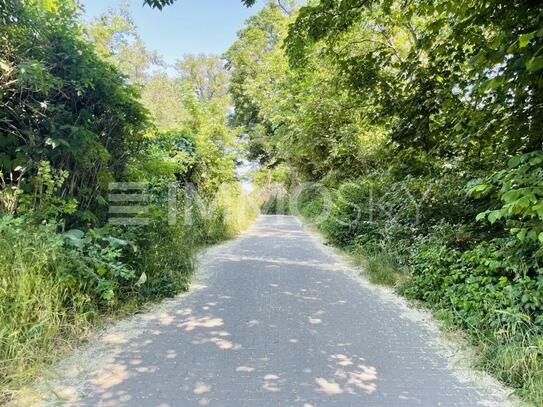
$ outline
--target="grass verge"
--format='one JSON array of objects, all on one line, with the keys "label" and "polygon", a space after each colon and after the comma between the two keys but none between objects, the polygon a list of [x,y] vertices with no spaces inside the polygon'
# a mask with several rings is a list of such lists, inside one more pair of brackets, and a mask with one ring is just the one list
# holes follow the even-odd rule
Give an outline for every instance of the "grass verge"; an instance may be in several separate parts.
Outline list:
[{"label": "grass verge", "polygon": [[[71,247],[65,233],[59,233],[57,225],[44,225],[28,223],[21,219],[0,218],[0,404],[7,403],[18,395],[22,389],[52,363],[80,344],[97,328],[107,322],[135,312],[144,304],[172,296],[187,289],[193,272],[195,255],[200,248],[233,237],[248,226],[256,215],[252,205],[234,189],[224,189],[218,204],[206,215],[198,211],[190,224],[169,225],[159,220],[144,228],[125,232],[123,237],[129,239],[134,247],[115,250],[101,240],[85,240],[81,247]],[[107,236],[110,241],[120,241],[119,237]]]},{"label": "grass verge", "polygon": [[[515,324],[508,324],[498,327],[481,330],[479,326],[471,326],[460,323],[461,319],[455,312],[449,309],[435,306],[431,303],[415,300],[416,304],[432,311],[434,316],[443,323],[443,329],[452,333],[457,337],[464,337],[473,348],[475,358],[472,365],[477,369],[488,373],[513,390],[513,394],[528,405],[543,406],[543,338],[532,326],[528,319],[521,319]],[[362,245],[355,245],[348,247],[344,247],[331,243],[326,243],[335,247],[351,258],[354,264],[362,269],[360,273],[372,283],[393,288],[397,294],[404,295],[411,280],[411,274],[406,266],[400,263],[399,256],[390,251],[373,247],[369,248]],[[327,238],[326,230],[316,227],[312,228]],[[307,222],[311,223],[311,217],[304,217]]]}]

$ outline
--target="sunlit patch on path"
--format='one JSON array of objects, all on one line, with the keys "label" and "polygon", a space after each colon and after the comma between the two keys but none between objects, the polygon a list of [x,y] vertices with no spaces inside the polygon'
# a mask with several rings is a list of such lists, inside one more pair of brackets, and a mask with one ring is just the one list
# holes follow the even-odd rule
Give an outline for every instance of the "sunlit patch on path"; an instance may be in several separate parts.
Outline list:
[{"label": "sunlit patch on path", "polygon": [[430,340],[431,333],[418,321],[406,318],[393,302],[383,300],[375,292],[357,284],[343,272],[347,266],[331,255],[292,217],[260,217],[251,230],[235,241],[211,251],[206,257],[191,291],[157,310],[136,317],[123,328],[116,328],[104,333],[86,353],[87,359],[70,379],[52,381],[50,387],[57,391],[53,401],[63,398],[74,406],[261,406],[265,405],[290,406],[435,406],[507,405],[506,400],[469,380],[461,381]]}]

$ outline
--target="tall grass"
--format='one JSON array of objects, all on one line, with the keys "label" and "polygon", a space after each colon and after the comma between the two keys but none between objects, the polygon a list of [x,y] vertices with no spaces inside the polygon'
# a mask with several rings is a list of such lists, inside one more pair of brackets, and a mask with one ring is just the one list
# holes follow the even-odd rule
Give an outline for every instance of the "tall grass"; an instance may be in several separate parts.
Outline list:
[{"label": "tall grass", "polygon": [[219,191],[217,196],[218,206],[225,208],[224,237],[229,238],[236,235],[248,227],[259,213],[259,207],[252,198],[242,190],[239,184],[224,184]]},{"label": "tall grass", "polygon": [[[424,229],[416,228],[411,229],[400,223],[387,223],[387,219],[365,216],[359,219],[360,214],[344,202],[360,202],[360,211],[367,211],[366,205],[368,192],[361,183],[358,188],[343,190],[344,194],[351,193],[348,200],[334,195],[332,215],[317,226],[330,243],[350,253],[371,282],[394,287],[398,293],[423,302],[450,329],[462,330],[477,350],[478,357],[475,362],[478,367],[490,373],[513,389],[524,400],[543,407],[543,353],[542,318],[538,308],[522,307],[533,298],[541,298],[534,289],[540,285],[531,285],[526,273],[517,273],[525,269],[529,258],[527,254],[516,263],[512,257],[509,262],[503,261],[501,247],[482,244],[474,249],[464,245],[466,228],[438,222]],[[321,204],[317,196],[309,194],[301,201],[302,215],[313,221],[321,211]],[[388,194],[388,202],[392,203],[399,200]],[[516,273],[520,275],[516,278],[509,278]]]},{"label": "tall grass", "polygon": [[490,330],[487,334],[481,333],[475,334],[476,344],[480,350],[479,366],[483,369],[489,371],[501,381],[517,389],[518,395],[537,406],[543,405],[543,335],[532,326],[528,315],[513,315],[514,322],[498,329]]},{"label": "tall grass", "polygon": [[402,276],[397,257],[385,250],[376,248],[370,249],[360,246],[356,246],[350,250],[356,261],[361,267],[364,273],[371,283],[389,286],[394,286],[401,280]]},{"label": "tall grass", "polygon": [[115,282],[115,299],[102,299],[84,284],[73,281],[84,276],[74,265],[84,264],[81,251],[71,249],[55,225],[33,224],[20,218],[0,217],[0,402],[7,399],[16,391],[79,339],[86,337],[100,317],[133,308],[143,303],[174,295],[188,288],[194,265],[194,257],[199,248],[231,237],[247,227],[258,211],[239,190],[239,186],[231,185],[222,189],[215,203],[204,212],[197,206],[192,207],[192,220],[188,223],[182,213],[175,224],[168,224],[161,215],[151,220],[150,225],[109,231],[129,241],[137,249],[127,250],[119,260],[127,269],[135,271],[133,277]]},{"label": "tall grass", "polygon": [[62,343],[76,336],[80,336],[88,331],[90,322],[94,314],[83,296],[75,298],[57,277],[56,269],[62,268],[69,259],[63,253],[62,241],[57,235],[52,226],[37,226],[10,224],[4,222],[0,228],[0,381],[3,385],[1,389],[5,391],[12,385],[25,380],[44,364],[55,358]]}]

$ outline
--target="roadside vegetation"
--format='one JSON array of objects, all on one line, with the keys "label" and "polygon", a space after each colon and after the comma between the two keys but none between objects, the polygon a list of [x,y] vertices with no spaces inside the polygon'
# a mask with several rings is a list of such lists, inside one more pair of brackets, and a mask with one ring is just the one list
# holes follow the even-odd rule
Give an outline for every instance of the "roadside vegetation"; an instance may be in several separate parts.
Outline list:
[{"label": "roadside vegetation", "polygon": [[[81,21],[79,7],[75,1],[0,0],[0,404],[8,401],[20,388],[69,347],[88,335],[92,327],[107,317],[130,312],[145,303],[172,296],[188,288],[197,250],[237,234],[256,214],[241,191],[235,176],[235,138],[226,121],[231,103],[227,87],[228,76],[218,56],[187,56],[178,62],[175,76],[167,75],[160,57],[145,48],[126,9],[120,8],[84,25]],[[110,193],[134,193],[110,189],[113,182],[143,183],[148,200],[145,209],[136,209],[131,218],[148,221],[138,225],[109,224],[111,205],[135,205],[108,201]],[[169,205],[172,199],[177,202],[172,213]]]},{"label": "roadside vegetation", "polygon": [[[296,196],[294,205],[307,219],[319,218],[318,226],[331,243],[352,253],[360,260],[372,281],[393,286],[410,299],[421,300],[452,326],[462,328],[480,350],[479,364],[535,405],[543,405],[543,133],[543,10],[539,3],[528,1],[485,1],[475,0],[395,1],[340,0],[311,2],[297,10],[272,2],[248,22],[226,55],[231,75],[231,91],[236,109],[234,119],[248,137],[247,155],[263,165],[255,178],[267,198],[264,208],[270,213],[285,212],[285,189]],[[294,191],[306,182],[320,184],[299,194]]]},{"label": "roadside vegetation", "polygon": [[[355,255],[375,283],[391,285],[410,299],[420,300],[453,327],[463,329],[480,351],[479,364],[535,405],[543,405],[543,48],[543,5],[529,0],[314,0],[299,8],[293,0],[272,1],[248,21],[224,56],[188,55],[178,61],[172,76],[158,54],[146,49],[125,7],[112,10],[96,20],[83,24],[76,0],[0,0],[0,379],[3,402],[72,341],[84,337],[98,320],[187,289],[197,249],[233,235],[248,224],[256,212],[247,204],[234,174],[238,139],[242,139],[248,159],[261,164],[254,178],[264,213],[298,213],[315,222],[331,243]],[[110,224],[110,187],[113,182],[145,182],[149,198],[147,209],[132,217],[149,220],[148,224],[128,226]],[[149,5],[162,8],[175,0],[146,0]],[[180,210],[168,211],[172,199]]]}]

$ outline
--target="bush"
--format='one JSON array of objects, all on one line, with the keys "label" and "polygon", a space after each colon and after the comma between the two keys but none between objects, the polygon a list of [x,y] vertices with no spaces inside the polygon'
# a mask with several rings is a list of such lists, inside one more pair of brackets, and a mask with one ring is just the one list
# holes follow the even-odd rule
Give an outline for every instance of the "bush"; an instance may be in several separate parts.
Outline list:
[{"label": "bush", "polygon": [[65,171],[67,179],[59,195],[75,198],[85,204],[74,208],[74,213],[68,218],[71,222],[97,225],[104,222],[107,216],[106,196],[108,183],[122,175],[128,161],[133,157],[144,142],[144,136],[150,125],[147,112],[137,98],[138,92],[114,66],[100,59],[92,45],[84,40],[85,34],[78,20],[77,2],[68,1],[48,2],[16,0],[1,3],[0,8],[0,79],[2,90],[0,97],[0,120],[3,124],[1,130],[0,172],[4,174],[9,187],[16,185],[27,192],[31,189],[26,181],[38,172],[40,162],[49,162],[53,172]]},{"label": "bush", "polygon": [[[351,252],[362,266],[372,282],[395,286],[409,298],[420,300],[454,326],[464,328],[481,350],[481,364],[507,383],[518,388],[525,398],[540,404],[543,394],[538,389],[543,379],[543,355],[541,345],[543,329],[543,276],[541,266],[541,167],[541,154],[536,152],[511,159],[508,169],[463,186],[461,178],[445,176],[439,179],[405,177],[400,181],[388,174],[371,175],[341,184],[332,189],[332,214],[318,226],[330,242]],[[322,211],[323,200],[316,193],[308,193],[300,199],[303,215],[312,218]]]},{"label": "bush", "polygon": [[286,215],[290,214],[290,201],[288,196],[278,196],[276,193],[270,196],[262,203],[261,208],[262,213],[269,215]]},{"label": "bush", "polygon": [[421,243],[412,259],[413,277],[406,291],[408,296],[426,301],[432,307],[452,310],[455,323],[475,333],[485,332],[489,330],[506,329],[524,319],[534,328],[543,329],[543,302],[540,294],[542,287],[540,277],[530,277],[530,266],[524,257],[520,257],[508,248],[506,239],[496,239],[491,242],[482,242],[470,250],[463,252],[446,246],[431,238]]},{"label": "bush", "polygon": [[0,380],[6,385],[2,390],[7,392],[29,378],[45,364],[53,360],[64,347],[60,345],[85,336],[98,316],[150,301],[172,296],[188,288],[194,265],[195,254],[199,248],[231,237],[247,226],[257,213],[236,184],[223,187],[214,205],[209,205],[205,212],[197,204],[190,207],[192,222],[185,222],[184,213],[180,213],[176,223],[169,225],[165,211],[159,207],[152,209],[153,217],[148,225],[128,227],[106,227],[84,231],[76,230],[60,233],[60,225],[55,223],[36,224],[24,218],[0,217]]}]

